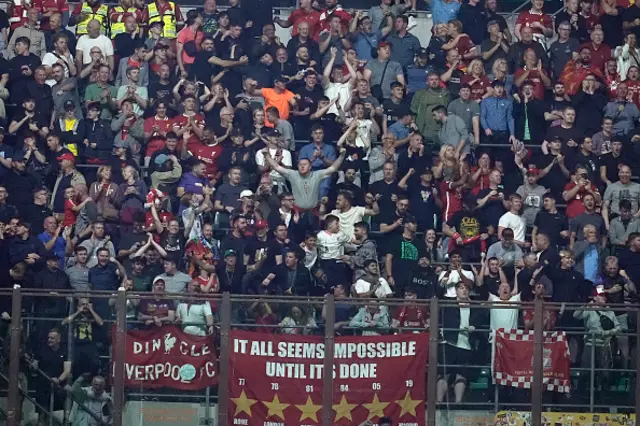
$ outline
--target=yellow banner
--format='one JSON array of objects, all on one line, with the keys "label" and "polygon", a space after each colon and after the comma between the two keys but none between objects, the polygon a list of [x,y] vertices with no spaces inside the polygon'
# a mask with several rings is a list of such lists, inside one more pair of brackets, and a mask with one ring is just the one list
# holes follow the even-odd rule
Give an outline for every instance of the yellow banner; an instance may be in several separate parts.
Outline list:
[{"label": "yellow banner", "polygon": [[[635,414],[630,414],[590,413],[573,413],[551,412],[544,412],[542,415],[542,425],[567,426],[635,426]],[[495,414],[494,421],[495,426],[529,426],[531,423],[530,412],[520,412],[505,411]]]}]

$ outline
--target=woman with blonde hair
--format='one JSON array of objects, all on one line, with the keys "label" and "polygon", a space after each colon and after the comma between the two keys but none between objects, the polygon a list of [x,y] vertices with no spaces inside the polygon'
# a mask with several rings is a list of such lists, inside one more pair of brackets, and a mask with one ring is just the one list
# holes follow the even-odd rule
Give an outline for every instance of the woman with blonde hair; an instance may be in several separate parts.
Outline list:
[{"label": "woman with blonde hair", "polygon": [[513,75],[508,74],[508,65],[507,60],[503,58],[499,58],[493,64],[491,72],[488,77],[491,82],[496,81],[502,81],[505,85],[505,94],[510,95],[512,92],[514,81]]},{"label": "woman with blonde hair", "polygon": [[450,181],[456,180],[456,177],[460,175],[464,168],[466,170],[466,164],[460,160],[459,154],[454,146],[450,144],[443,144],[439,153],[439,162],[432,169],[434,178]]},{"label": "woman with blonde hair", "polygon": [[484,66],[481,59],[473,59],[470,63],[464,76],[461,81],[461,85],[469,85],[471,90],[471,99],[478,102],[485,98],[492,96],[493,92],[489,78],[485,74]]}]

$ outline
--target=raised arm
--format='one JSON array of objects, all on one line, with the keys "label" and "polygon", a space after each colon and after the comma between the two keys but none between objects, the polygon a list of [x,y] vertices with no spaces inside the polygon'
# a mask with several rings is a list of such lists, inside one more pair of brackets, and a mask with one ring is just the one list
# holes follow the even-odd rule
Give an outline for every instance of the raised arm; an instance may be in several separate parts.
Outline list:
[{"label": "raised arm", "polygon": [[338,157],[331,166],[325,169],[321,170],[321,172],[323,176],[328,177],[340,170],[340,168],[345,158],[346,154],[346,149],[344,148],[340,148],[340,153]]}]

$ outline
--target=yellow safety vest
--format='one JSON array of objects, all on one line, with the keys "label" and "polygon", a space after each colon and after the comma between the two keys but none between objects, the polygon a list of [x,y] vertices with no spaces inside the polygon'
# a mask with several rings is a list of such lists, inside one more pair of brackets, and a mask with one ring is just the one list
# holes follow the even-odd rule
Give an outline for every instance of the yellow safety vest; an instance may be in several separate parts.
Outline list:
[{"label": "yellow safety vest", "polygon": [[83,21],[77,23],[76,28],[76,35],[82,35],[87,34],[87,26],[90,21],[94,19],[100,22],[101,26],[101,33],[106,35],[108,16],[108,7],[102,3],[99,8],[97,12],[93,11],[92,7],[85,3],[83,3],[81,13],[88,14],[88,18]]},{"label": "yellow safety vest", "polygon": [[[124,15],[121,19],[121,22],[111,22],[110,30],[110,34],[112,39],[117,35],[125,32]],[[128,13],[134,16],[136,16],[138,9],[133,7],[129,8],[125,11],[122,6],[115,6],[113,9],[115,13],[123,14]]]},{"label": "yellow safety vest", "polygon": [[149,26],[155,22],[164,21],[164,30],[162,36],[168,39],[174,39],[177,37],[176,16],[175,10],[176,7],[174,2],[169,2],[171,9],[172,13],[168,14],[160,15],[157,6],[155,1],[148,5],[148,15],[149,17],[148,22]]}]

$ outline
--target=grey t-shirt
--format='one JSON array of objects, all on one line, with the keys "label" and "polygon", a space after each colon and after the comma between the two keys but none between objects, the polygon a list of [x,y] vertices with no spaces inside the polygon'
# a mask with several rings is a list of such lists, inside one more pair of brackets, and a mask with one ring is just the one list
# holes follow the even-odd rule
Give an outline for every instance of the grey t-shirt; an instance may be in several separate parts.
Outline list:
[{"label": "grey t-shirt", "polygon": [[77,291],[89,291],[89,285],[88,276],[89,268],[85,267],[81,267],[77,264],[68,268],[64,270],[69,279],[70,284],[73,289]]},{"label": "grey t-shirt", "polygon": [[391,98],[391,92],[390,85],[397,80],[397,76],[403,73],[401,65],[398,62],[389,60],[386,72],[384,71],[387,61],[383,62],[377,59],[373,59],[367,63],[366,68],[372,72],[370,82],[371,86],[377,85],[381,86],[384,98]]},{"label": "grey t-shirt", "polygon": [[302,176],[297,170],[287,169],[283,176],[290,182],[295,205],[302,209],[311,209],[317,206],[319,199],[319,191],[321,182],[325,179],[321,170],[312,171],[306,176]]},{"label": "grey t-shirt", "polygon": [[523,201],[523,207],[524,209],[522,215],[526,222],[527,226],[533,226],[537,214],[541,209],[543,202],[543,195],[547,192],[546,188],[540,185],[533,187],[522,185],[517,188],[516,193],[522,197]]},{"label": "grey t-shirt", "polygon": [[640,184],[632,182],[626,185],[625,185],[618,181],[613,183],[606,188],[603,200],[605,202],[609,202],[609,213],[619,214],[619,201],[625,199],[631,201],[632,214],[638,211],[640,196]]},{"label": "grey t-shirt", "polygon": [[448,144],[452,145],[457,148],[462,139],[465,141],[465,146],[462,151],[464,153],[470,153],[469,135],[469,131],[461,118],[452,114],[447,117],[446,121],[442,126],[438,133],[441,145]]},{"label": "grey t-shirt", "polygon": [[342,53],[344,46],[341,39],[338,35],[332,36],[328,33],[322,33],[319,38],[319,43],[323,42],[329,37],[331,37],[328,48],[324,53],[322,57],[322,70],[326,66],[329,61],[331,57],[331,47],[336,47],[337,51],[336,58],[334,62],[334,66],[342,66],[344,63],[344,59]]},{"label": "grey t-shirt", "polygon": [[473,117],[480,117],[480,107],[478,103],[473,101],[464,102],[459,98],[454,100],[449,104],[448,109],[448,114],[452,114],[461,118],[465,124],[470,133],[473,131],[473,126],[472,122]]},{"label": "grey t-shirt", "polygon": [[595,214],[582,213],[571,220],[570,225],[570,230],[572,233],[576,233],[575,241],[580,241],[584,240],[584,234],[583,230],[586,225],[591,225],[595,226],[598,236],[599,240],[601,236],[606,234],[606,230],[604,220],[600,214],[594,213]]},{"label": "grey t-shirt", "polygon": [[280,132],[280,138],[284,144],[284,148],[292,152],[296,151],[295,150],[295,141],[293,128],[289,121],[280,119],[277,124],[275,128]]},{"label": "grey t-shirt", "polygon": [[157,276],[156,279],[160,278],[164,280],[165,284],[165,291],[168,293],[181,293],[185,291],[188,284],[192,279],[189,275],[179,271],[174,275],[169,275],[165,273]]},{"label": "grey t-shirt", "polygon": [[554,78],[558,79],[568,61],[572,59],[572,54],[578,50],[580,46],[579,42],[575,38],[571,38],[564,43],[557,41],[551,44],[549,51],[550,60]]},{"label": "grey t-shirt", "polygon": [[[375,30],[381,29],[385,23],[385,13],[379,5],[377,5],[370,8],[368,12],[368,16],[371,20],[372,24],[372,29]],[[390,5],[389,10],[394,18],[403,12],[405,8],[401,5]]]}]

